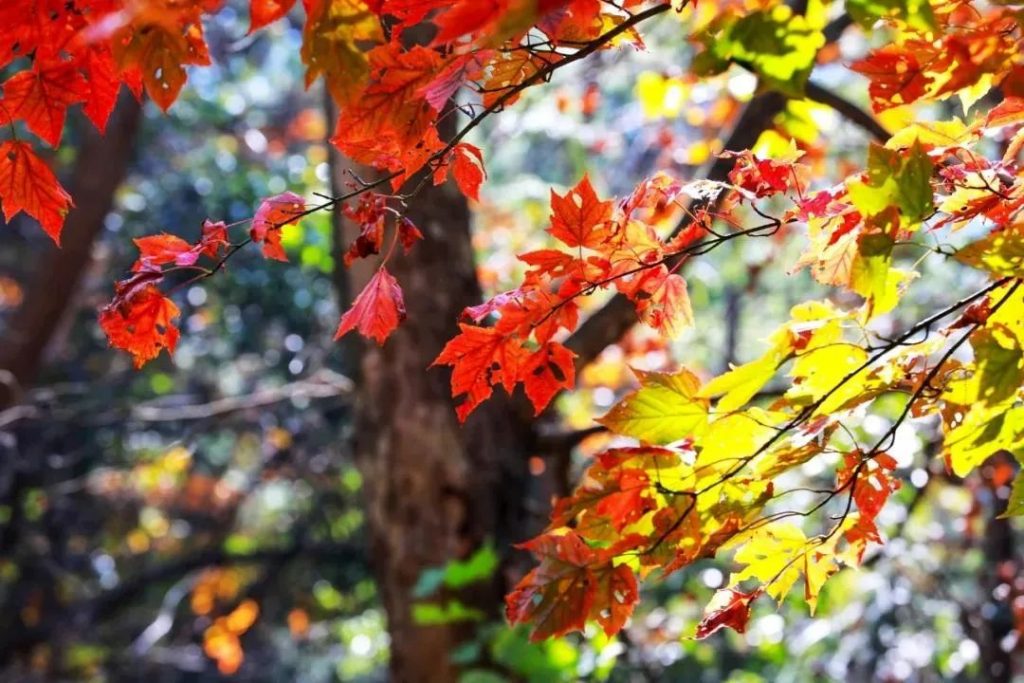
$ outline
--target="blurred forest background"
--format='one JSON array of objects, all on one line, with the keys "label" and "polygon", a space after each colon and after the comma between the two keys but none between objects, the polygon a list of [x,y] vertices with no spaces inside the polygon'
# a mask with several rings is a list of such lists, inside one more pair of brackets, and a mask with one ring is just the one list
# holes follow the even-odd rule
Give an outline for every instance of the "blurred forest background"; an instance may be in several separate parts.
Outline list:
[{"label": "blurred forest background", "polygon": [[[126,356],[109,350],[95,314],[136,255],[131,239],[163,230],[194,239],[205,217],[233,222],[250,216],[261,198],[281,192],[337,194],[354,172],[325,145],[332,120],[320,87],[302,88],[300,23],[285,21],[247,37],[246,3],[234,2],[206,27],[215,66],[190,71],[188,86],[168,116],[124,97],[105,138],[74,115],[57,163],[76,202],[58,251],[36,227],[16,221],[0,230],[0,681],[401,681],[388,671],[418,671],[415,680],[443,680],[456,665],[466,683],[589,681],[1011,681],[1024,622],[1021,531],[1000,518],[1015,465],[996,461],[966,481],[954,479],[930,455],[934,435],[921,425],[900,427],[895,450],[905,484],[879,518],[890,541],[858,571],[845,571],[827,586],[813,620],[802,606],[758,605],[747,634],[723,633],[700,643],[690,638],[701,605],[726,580],[728,566],[708,561],[651,588],[623,637],[609,640],[599,632],[534,645],[501,619],[500,594],[529,563],[509,548],[543,524],[551,495],[569,490],[588,454],[606,443],[589,421],[632,385],[631,367],[654,370],[683,364],[705,374],[758,355],[761,341],[815,285],[806,273],[786,274],[800,246],[769,240],[735,241],[688,266],[698,325],[670,346],[624,319],[587,337],[580,387],[535,423],[516,401],[492,402],[462,430],[455,425],[444,372],[425,368],[453,331],[460,308],[510,286],[523,267],[513,254],[544,245],[549,188],[573,185],[586,170],[603,195],[623,194],[656,169],[701,178],[744,112],[760,106],[765,131],[748,128],[761,151],[784,151],[795,138],[825,183],[858,165],[867,134],[821,104],[754,95],[755,79],[741,70],[698,81],[685,73],[692,55],[673,16],[653,21],[645,35],[651,51],[611,50],[573,67],[473,134],[490,164],[482,203],[470,207],[445,187],[422,196],[417,220],[429,238],[398,274],[410,298],[410,320],[381,352],[354,339],[333,343],[340,307],[365,273],[345,271],[339,255],[353,235],[342,216],[315,215],[284,232],[289,264],[267,262],[254,251],[238,254],[224,274],[178,291],[184,333],[178,352],[135,372]],[[921,309],[981,284],[982,274],[924,262],[929,285],[910,290]],[[864,104],[864,83],[826,65],[812,77]],[[829,48],[852,58],[865,52],[864,36],[841,20]],[[897,108],[882,124],[892,128],[917,114]],[[825,473],[812,462],[801,473],[810,483]],[[862,437],[887,429],[881,418]]]}]

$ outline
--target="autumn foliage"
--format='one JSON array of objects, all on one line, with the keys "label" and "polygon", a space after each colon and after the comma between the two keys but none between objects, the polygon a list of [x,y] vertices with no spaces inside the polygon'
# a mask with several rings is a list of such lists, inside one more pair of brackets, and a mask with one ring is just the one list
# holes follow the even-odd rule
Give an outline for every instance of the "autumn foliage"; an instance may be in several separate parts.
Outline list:
[{"label": "autumn foliage", "polygon": [[[607,292],[626,297],[639,321],[669,338],[701,319],[688,297],[686,264],[727,242],[739,239],[798,240],[803,253],[791,264],[842,296],[802,302],[767,339],[762,355],[712,378],[689,371],[636,373],[636,387],[598,420],[616,439],[591,461],[575,491],[556,502],[544,533],[521,544],[538,562],[507,597],[508,620],[532,624],[534,638],[562,635],[594,621],[610,635],[622,629],[637,604],[641,581],[683,570],[702,558],[730,557],[735,570],[695,629],[699,638],[725,627],[743,631],[753,602],[764,595],[781,602],[796,586],[813,612],[823,585],[843,567],[855,567],[882,537],[875,520],[900,483],[891,454],[896,429],[908,419],[931,416],[942,425],[941,453],[952,473],[963,477],[999,450],[1022,454],[1024,369],[1024,226],[1022,6],[966,0],[812,1],[799,13],[780,0],[675,2],[574,0],[304,0],[303,48],[307,86],[322,78],[341,111],[331,143],[350,159],[380,171],[373,181],[354,180],[347,194],[312,203],[290,192],[263,200],[244,227],[207,220],[195,242],[160,234],[138,240],[139,258],[99,317],[111,345],[131,353],[136,367],[174,349],[179,337],[173,295],[183,284],[216,275],[236,251],[254,243],[269,260],[286,260],[280,233],[310,213],[339,206],[361,229],[343,260],[375,259],[375,273],[339,321],[338,338],[354,330],[382,345],[405,318],[405,295],[386,265],[425,237],[404,213],[423,184],[453,181],[473,201],[488,177],[483,152],[463,139],[484,118],[514,104],[522,92],[600,49],[643,49],[643,22],[673,12],[693,45],[695,78],[741,68],[756,76],[761,90],[801,99],[817,63],[857,72],[875,114],[921,101],[960,100],[966,117],[907,122],[866,147],[854,172],[824,184],[805,163],[809,145],[794,143],[768,154],[736,149],[722,154],[732,170],[721,179],[652,176],[623,197],[604,197],[586,176],[569,190],[551,190],[547,247],[518,255],[526,273],[519,286],[466,310],[434,365],[449,368],[456,415],[463,422],[499,388],[512,396],[520,385],[537,415],[575,382],[576,362],[565,340],[580,327],[582,299]],[[0,7],[0,65],[14,70],[4,83],[0,114],[12,133],[0,152],[0,201],[7,219],[24,210],[58,243],[64,216],[73,203],[24,130],[52,149],[59,144],[66,112],[74,104],[102,131],[122,84],[168,109],[186,82],[186,66],[208,64],[201,18],[219,8],[216,0],[17,0]],[[991,281],[904,328],[882,332],[877,321],[896,310],[918,274],[897,264],[896,253],[928,248],[936,234],[949,235],[963,247],[944,255],[986,272]],[[903,413],[875,443],[849,444],[842,425],[861,418],[877,398],[901,395]],[[861,29],[888,38],[862,58],[843,64],[829,48],[831,22],[848,13]],[[786,473],[818,457],[834,469],[834,486],[791,508]],[[295,0],[253,0],[250,30],[258,30],[290,13]],[[468,117],[454,137],[442,138],[438,123],[458,110]],[[233,626],[212,647],[230,663]],[[794,519],[806,516],[821,527],[811,536]],[[1013,500],[1024,501],[1024,484],[1016,484]]]}]

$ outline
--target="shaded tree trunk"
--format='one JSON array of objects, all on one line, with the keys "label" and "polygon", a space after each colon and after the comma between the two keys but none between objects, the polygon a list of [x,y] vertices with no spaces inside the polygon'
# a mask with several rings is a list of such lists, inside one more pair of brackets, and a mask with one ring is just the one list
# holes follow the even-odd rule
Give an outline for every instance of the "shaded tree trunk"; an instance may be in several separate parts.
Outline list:
[{"label": "shaded tree trunk", "polygon": [[[387,266],[403,287],[409,317],[382,347],[360,341],[353,343],[359,357],[354,438],[358,464],[363,474],[373,564],[389,623],[392,679],[406,683],[456,680],[459,672],[449,657],[454,648],[472,636],[477,624],[420,625],[412,617],[412,590],[423,570],[469,555],[489,539],[501,550],[524,538],[523,499],[526,491],[528,450],[534,434],[526,415],[498,396],[479,408],[464,427],[456,422],[447,369],[427,369],[447,341],[457,333],[456,322],[463,308],[481,300],[470,236],[470,212],[464,199],[452,185],[423,190],[415,199],[409,217],[426,236],[408,255],[396,253]],[[493,580],[454,597],[492,617],[497,617],[506,585],[500,572]],[[358,265],[348,272],[347,285],[337,277],[343,306],[362,286],[373,269]],[[345,248],[355,234],[355,226],[346,226],[339,213],[336,217],[336,254]],[[345,163],[336,156],[332,163],[335,195],[345,191],[339,182]]]},{"label": "shaded tree trunk", "polygon": [[980,649],[981,679],[993,683],[1010,683],[1014,678],[1014,656],[1004,644],[1004,638],[1014,630],[1011,584],[1017,574],[1014,535],[1010,519],[1002,517],[1007,507],[1007,498],[1000,498],[1000,491],[1007,488],[1006,482],[998,482],[993,479],[997,469],[1017,467],[1010,453],[1001,452],[987,465],[981,469],[990,502],[981,547],[984,553],[985,563],[980,578],[982,594],[985,598],[978,614],[972,615],[978,627],[976,631]]},{"label": "shaded tree trunk", "polygon": [[140,104],[124,91],[104,136],[90,126],[83,126],[83,138],[68,187],[76,205],[68,215],[63,230],[61,248],[49,246],[34,270],[34,280],[28,284],[22,305],[13,317],[0,344],[0,371],[4,375],[0,386],[0,409],[17,401],[20,391],[33,382],[56,332],[76,299],[76,292],[83,274],[91,262],[93,245],[113,204],[114,194],[124,178],[132,155],[141,112]]}]

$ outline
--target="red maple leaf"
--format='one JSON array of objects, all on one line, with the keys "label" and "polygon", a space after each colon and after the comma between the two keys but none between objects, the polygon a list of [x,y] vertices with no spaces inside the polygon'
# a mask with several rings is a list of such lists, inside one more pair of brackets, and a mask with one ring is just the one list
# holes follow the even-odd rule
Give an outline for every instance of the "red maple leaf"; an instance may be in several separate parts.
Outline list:
[{"label": "red maple leaf", "polygon": [[540,561],[538,567],[528,573],[506,597],[506,616],[512,624],[529,622],[534,626],[529,638],[534,641],[560,636],[572,631],[582,631],[588,619],[597,621],[609,636],[622,629],[639,599],[636,577],[628,564],[613,565],[614,547],[604,550],[595,550],[589,547],[575,531],[565,529],[547,533],[518,546],[533,553]]},{"label": "red maple leaf", "polygon": [[[837,485],[842,486],[853,486],[853,498],[863,517],[871,521],[875,519],[886,503],[890,495],[901,487],[901,479],[891,476],[897,467],[897,461],[887,453],[880,453],[868,460],[862,462],[860,453],[846,453],[843,465],[837,473]],[[851,482],[851,478],[856,474],[856,481]]]},{"label": "red maple leaf", "polygon": [[191,266],[197,261],[202,249],[202,245],[192,245],[178,236],[164,233],[135,239],[134,241],[140,252],[139,258],[131,269],[136,272],[149,268],[157,268],[171,262],[179,266]]},{"label": "red maple leaf", "polygon": [[451,167],[452,173],[461,192],[467,197],[479,202],[479,189],[487,175],[485,169],[481,150],[475,146],[467,143],[460,143],[453,149],[451,159]]},{"label": "red maple leaf", "polygon": [[535,412],[539,415],[557,393],[562,389],[572,389],[575,383],[574,353],[560,343],[548,342],[529,356],[524,365],[522,377],[526,394],[535,408]]},{"label": "red maple leaf", "polygon": [[800,179],[800,165],[791,162],[760,158],[748,150],[741,153],[727,153],[722,156],[736,158],[736,162],[729,174],[730,182],[760,198],[786,193],[792,189],[801,194],[803,190],[803,184]]},{"label": "red maple leaf", "polygon": [[851,69],[869,78],[871,82],[869,88],[873,109],[878,112],[894,107],[911,103],[924,96],[933,79],[925,73],[920,61],[915,53],[903,48],[890,46],[873,52],[866,58],[850,64]]},{"label": "red maple leaf", "polygon": [[10,221],[19,211],[24,211],[37,220],[46,232],[58,245],[65,215],[73,205],[71,197],[61,186],[49,166],[38,157],[29,144],[19,141],[6,141],[0,144],[0,198],[5,220]]},{"label": "red maple leaf", "polygon": [[611,636],[619,632],[632,614],[639,599],[639,590],[636,577],[632,569],[627,564],[620,564],[595,573],[597,582],[595,592],[595,598],[589,614],[601,625],[606,635]]},{"label": "red maple leaf", "polygon": [[451,388],[453,397],[465,396],[456,409],[457,417],[463,422],[473,410],[492,394],[492,386],[500,383],[510,394],[521,377],[522,367],[528,354],[521,340],[513,336],[504,335],[495,329],[460,323],[461,334],[450,340],[431,366],[448,365],[452,367]]},{"label": "red maple leaf", "polygon": [[477,50],[470,53],[453,57],[447,63],[433,78],[430,82],[421,88],[420,93],[437,112],[441,111],[460,87],[481,77],[487,64],[494,54],[493,50]]},{"label": "red maple leaf", "polygon": [[415,243],[425,238],[422,233],[414,223],[408,217],[402,217],[398,222],[398,238],[403,247],[404,251],[408,253]]},{"label": "red maple leaf", "polygon": [[265,257],[281,261],[288,261],[281,243],[281,230],[284,226],[296,223],[305,209],[305,203],[302,197],[289,191],[263,200],[255,213],[250,230],[250,236],[255,243],[262,243],[262,250]]},{"label": "red maple leaf", "polygon": [[364,336],[375,339],[378,344],[383,344],[388,337],[406,317],[406,312],[401,288],[395,279],[385,268],[380,267],[354,301],[351,307],[342,317],[335,335],[335,341],[354,329]]},{"label": "red maple leaf", "polygon": [[0,103],[0,113],[5,123],[13,119],[22,119],[31,131],[53,146],[57,146],[60,140],[68,106],[86,100],[89,95],[88,83],[75,63],[66,62],[40,66],[37,62],[32,68],[19,71],[3,83],[3,99]]},{"label": "red maple leaf", "polygon": [[571,631],[583,629],[596,597],[596,583],[590,567],[596,560],[595,552],[572,530],[562,534],[547,533],[517,547],[533,552],[541,563],[526,575],[506,597],[506,616],[511,623],[529,623],[533,625],[531,640],[537,641],[562,635]]},{"label": "red maple leaf", "polygon": [[355,101],[341,110],[332,143],[353,160],[393,171],[401,171],[401,178],[407,177],[420,168],[432,154],[443,147],[433,126],[438,114],[422,94],[422,90],[433,80],[443,64],[442,56],[435,51],[421,46],[406,50],[396,43],[389,43],[375,48],[368,54],[372,71],[371,81]]},{"label": "red maple leaf", "polygon": [[710,601],[702,621],[697,625],[696,636],[699,640],[705,638],[724,627],[732,628],[739,633],[744,633],[750,616],[751,603],[761,595],[763,591],[760,587],[749,594],[730,588],[718,590]]},{"label": "red maple leaf", "polygon": [[157,356],[165,349],[172,355],[179,338],[179,330],[171,321],[179,315],[178,307],[158,289],[151,274],[143,273],[135,277],[118,284],[114,302],[100,310],[99,323],[107,336],[111,346],[127,351],[133,356],[134,366],[138,369]]},{"label": "red maple leaf", "polygon": [[637,308],[642,320],[656,330],[669,337],[677,337],[684,329],[693,325],[694,319],[686,282],[679,274],[671,273],[664,277],[648,298],[642,298],[637,303]]},{"label": "red maple leaf", "polygon": [[380,253],[383,242],[386,217],[386,198],[378,193],[371,192],[362,196],[355,208],[345,204],[343,211],[346,217],[360,225],[360,233],[350,246],[344,257],[345,266],[349,266],[357,259]]},{"label": "red maple leaf", "polygon": [[223,250],[227,249],[230,244],[228,237],[227,226],[223,221],[211,221],[208,219],[203,222],[200,245],[202,254],[211,258],[218,258]]},{"label": "red maple leaf", "polygon": [[89,93],[83,105],[83,111],[100,132],[104,132],[110,117],[115,107],[122,80],[110,48],[102,44],[92,44],[84,53],[79,55],[78,62],[88,83]]}]

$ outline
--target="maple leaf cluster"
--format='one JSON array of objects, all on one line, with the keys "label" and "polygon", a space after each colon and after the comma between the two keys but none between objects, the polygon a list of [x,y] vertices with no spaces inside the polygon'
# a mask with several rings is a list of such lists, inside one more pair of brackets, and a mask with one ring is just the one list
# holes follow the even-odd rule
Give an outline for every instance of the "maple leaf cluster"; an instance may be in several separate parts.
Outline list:
[{"label": "maple leaf cluster", "polygon": [[[482,151],[459,138],[444,144],[436,126],[454,94],[462,88],[476,93],[486,114],[512,102],[522,88],[544,80],[547,70],[566,58],[558,49],[564,42],[577,46],[630,19],[630,11],[643,3],[633,0],[617,5],[590,0],[503,0],[493,3],[390,0],[302,0],[305,17],[302,51],[307,87],[321,77],[341,110],[332,143],[350,158],[383,171],[385,178],[352,191],[353,207],[340,198],[328,201],[308,211],[343,205],[346,214],[360,225],[361,234],[345,256],[345,262],[380,254],[388,225],[393,224],[396,238],[407,250],[422,235],[398,210],[410,197],[380,195],[370,190],[386,182],[395,190],[422,169],[437,185],[451,176],[467,197],[477,200],[486,175]],[[31,62],[5,82],[2,112],[6,122],[19,121],[53,147],[58,144],[67,108],[79,102],[98,128],[104,129],[122,83],[138,97],[144,92],[165,110],[172,106],[186,80],[185,66],[210,63],[201,25],[204,16],[221,8],[220,0],[18,0],[2,9],[0,67],[26,56]],[[71,199],[29,144],[13,140],[3,143],[5,155],[0,160],[0,202],[8,219],[22,209],[38,220],[57,242]],[[378,271],[339,322],[338,337],[353,329],[382,343],[405,316],[402,289],[384,266],[394,250],[388,250]],[[167,307],[159,325],[117,325],[133,318],[138,288],[122,282],[101,319],[113,345],[133,351],[136,363],[154,358],[153,349],[173,350],[177,336],[163,333],[176,312]],[[302,199],[291,193],[266,199],[252,218],[249,237],[269,260],[286,260],[280,229],[306,210]],[[554,379],[566,387],[567,353],[551,345],[545,354],[531,357],[530,393],[539,401]],[[284,17],[296,4],[294,0],[254,0],[251,4],[250,33]],[[544,49],[516,48],[530,32],[540,30],[550,39]],[[435,31],[428,43],[419,38],[428,17]],[[148,297],[157,296],[162,277],[149,282]],[[206,274],[217,272],[224,263],[214,263]]]},{"label": "maple leaf cluster", "polygon": [[[1024,297],[1020,288],[1024,262],[1024,174],[1018,161],[1024,144],[1024,69],[1019,4],[946,0],[880,3],[850,0],[845,7],[864,30],[885,30],[892,40],[848,66],[868,78],[868,95],[875,111],[958,95],[966,109],[998,85],[1003,100],[973,121],[915,122],[870,146],[864,166],[831,186],[815,185],[802,148],[762,155],[728,151],[728,183],[654,175],[618,201],[601,199],[587,176],[563,194],[552,191],[549,236],[558,246],[521,254],[527,270],[520,286],[464,311],[458,332],[433,363],[449,367],[457,417],[463,421],[500,386],[510,394],[520,384],[538,415],[576,378],[575,357],[564,341],[580,324],[580,298],[605,290],[627,297],[641,320],[667,338],[693,323],[693,314],[681,266],[732,239],[806,234],[804,251],[793,265],[857,304],[844,309],[831,300],[802,302],[769,338],[764,354],[706,381],[693,372],[637,372],[638,387],[598,420],[621,442],[595,456],[574,493],[556,502],[545,531],[521,546],[539,559],[506,600],[509,621],[532,623],[535,639],[561,635],[595,621],[610,635],[623,628],[639,599],[639,581],[683,569],[698,560],[730,553],[736,569],[708,606],[697,636],[728,627],[743,631],[753,602],[765,594],[779,602],[799,583],[812,611],[827,580],[844,566],[856,566],[882,537],[876,517],[900,486],[897,461],[888,453],[897,428],[909,419],[935,415],[943,432],[942,454],[952,472],[963,477],[999,450],[1017,453],[1024,428]],[[140,256],[99,317],[111,344],[130,353],[137,368],[178,344],[174,290],[221,271],[232,254],[251,242],[270,260],[286,260],[280,231],[314,211],[337,207],[361,229],[343,260],[374,259],[375,273],[340,320],[337,337],[354,330],[383,344],[406,316],[404,293],[386,265],[425,236],[404,214],[422,183],[453,181],[467,197],[477,201],[487,176],[483,152],[463,139],[474,127],[567,64],[617,42],[642,46],[636,23],[685,3],[582,0],[305,0],[302,54],[308,86],[321,77],[340,109],[333,144],[349,158],[379,170],[379,178],[313,207],[291,192],[262,200],[249,223],[247,238],[231,240],[227,224],[207,221],[195,242],[165,233],[136,240]],[[7,219],[24,210],[56,240],[72,201],[33,146],[18,137],[22,127],[52,147],[59,143],[67,108],[78,103],[97,128],[104,128],[122,84],[168,109],[186,81],[185,66],[208,63],[201,19],[221,5],[215,0],[18,0],[0,7],[0,66],[16,69],[3,84],[0,114],[16,135],[0,143],[0,203]],[[719,0],[690,37],[700,48],[692,71],[701,76],[740,67],[756,75],[760,86],[800,98],[826,41],[825,5],[815,0],[799,15],[781,1]],[[897,307],[918,273],[897,266],[896,250],[926,235],[960,235],[965,225],[985,229],[952,255],[991,277],[990,285],[889,338],[870,324]],[[822,455],[835,455],[834,488],[821,491],[811,511],[788,509],[784,474]],[[847,423],[889,393],[907,396],[905,408],[882,439],[864,446],[843,441]],[[259,30],[293,10],[295,0],[253,0],[250,31]],[[791,521],[831,505],[838,512],[816,536]],[[458,107],[473,117],[447,141],[437,126]],[[781,395],[766,401],[760,394],[773,378],[787,383]],[[1024,510],[1023,478],[1012,488],[1011,509]],[[664,230],[683,216],[683,230]]]},{"label": "maple leaf cluster", "polygon": [[220,269],[229,255],[250,241],[262,245],[263,254],[269,259],[285,259],[281,245],[281,231],[286,225],[294,224],[303,213],[305,205],[301,197],[289,191],[262,201],[252,222],[249,239],[245,242],[231,243],[228,227],[224,222],[204,221],[199,240],[191,243],[175,235],[163,234],[144,237],[134,240],[140,254],[132,267],[132,276],[116,284],[114,300],[100,310],[100,323],[111,345],[131,353],[136,369],[157,357],[163,349],[173,355],[180,334],[173,321],[179,314],[178,308],[160,288],[161,284],[177,278],[174,289],[210,276]]},{"label": "maple leaf cluster", "polygon": [[966,95],[971,99],[982,96],[993,86],[998,86],[1007,97],[1024,97],[1024,60],[1021,56],[1021,43],[1019,10],[995,5],[981,7],[975,2],[924,3],[916,16],[879,16],[897,27],[897,40],[872,52],[865,58],[851,64],[850,68],[870,79],[869,92],[873,108],[880,111],[925,99],[937,100],[981,86],[979,93]]},{"label": "maple leaf cluster", "polygon": [[[638,447],[617,447],[597,454],[573,494],[556,502],[547,530],[525,546],[540,563],[508,597],[509,620],[532,624],[535,639],[581,629],[584,622],[614,612],[619,620],[635,601],[612,602],[593,589],[595,579],[613,572],[634,582],[657,570],[663,575],[727,551],[738,568],[709,604],[695,636],[705,638],[724,626],[743,632],[754,601],[764,594],[780,602],[799,581],[812,612],[822,587],[841,567],[861,564],[868,548],[884,540],[875,520],[891,496],[901,488],[897,461],[887,452],[898,426],[911,416],[940,415],[947,465],[962,477],[1001,449],[1012,448],[1023,414],[1024,332],[1019,319],[1024,303],[1020,288],[1024,175],[1018,160],[1024,141],[1024,103],[1009,97],[973,123],[912,124],[869,150],[866,169],[829,188],[810,190],[809,171],[796,152],[770,159],[737,152],[728,188],[734,219],[744,205],[758,218],[768,217],[761,205],[771,202],[782,214],[768,221],[778,227],[806,223],[809,245],[794,267],[808,267],[820,283],[849,290],[864,302],[847,312],[828,302],[809,302],[793,308],[793,320],[771,335],[766,353],[705,383],[688,370],[665,374],[638,372],[639,387],[598,420],[616,435],[638,440]],[[914,277],[894,267],[894,249],[927,229],[932,234],[982,224],[989,234],[956,251],[956,259],[990,273],[995,283],[893,338],[873,345],[851,342],[843,330],[848,325],[871,337],[870,320],[895,306]],[[824,453],[840,454],[834,485],[811,509],[842,501],[836,522],[820,536],[810,536],[786,518],[807,513],[780,505],[788,491],[777,488],[778,476]],[[855,411],[890,391],[910,396],[900,417],[872,447],[854,449],[839,436]],[[786,366],[790,387],[766,408],[754,403],[757,394]],[[961,316],[925,341],[908,342],[939,320],[958,312]],[[987,138],[1005,138],[1005,154],[992,160],[980,151]],[[949,360],[959,347],[970,342],[975,360],[967,365]],[[1024,484],[1015,485],[1016,510],[1024,509]],[[582,245],[588,233],[568,232],[565,238]]]},{"label": "maple leaf cluster", "polygon": [[[0,68],[23,63],[23,57],[31,61],[4,80],[0,102],[0,124],[12,126],[18,123],[53,148],[59,146],[68,108],[77,103],[99,131],[104,131],[123,83],[139,98],[144,91],[165,110],[173,103],[185,81],[185,65],[210,63],[202,32],[201,13],[217,3],[157,0],[141,3],[128,3],[116,0],[11,0],[0,6]],[[0,158],[0,200],[6,221],[22,211],[35,218],[58,245],[65,216],[73,201],[30,144],[13,139],[2,143],[4,152]]]},{"label": "maple leaf cluster", "polygon": [[[617,203],[600,199],[586,176],[563,196],[552,191],[549,234],[565,248],[536,250],[518,256],[529,267],[522,286],[465,311],[460,334],[450,341],[433,364],[452,366],[452,396],[463,397],[456,409],[461,421],[492,394],[492,386],[501,385],[509,394],[521,382],[538,415],[561,389],[573,388],[575,373],[573,354],[555,338],[575,330],[579,321],[579,298],[610,287],[627,296],[634,304],[640,318],[664,334],[673,336],[693,321],[685,280],[674,271],[682,262],[682,250],[698,236],[691,231],[667,242],[659,238],[654,228],[663,218],[678,213],[676,202],[685,188],[665,174],[641,183],[630,196]],[[494,325],[485,327],[478,324],[493,316]]]}]

